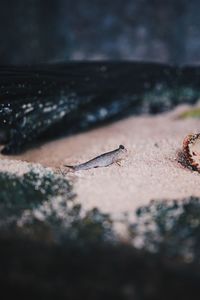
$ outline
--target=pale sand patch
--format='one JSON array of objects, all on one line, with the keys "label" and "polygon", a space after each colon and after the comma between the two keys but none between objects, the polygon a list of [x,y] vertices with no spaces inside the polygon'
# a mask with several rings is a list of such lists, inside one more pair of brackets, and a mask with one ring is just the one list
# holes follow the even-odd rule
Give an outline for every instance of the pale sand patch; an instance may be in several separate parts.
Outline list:
[{"label": "pale sand patch", "polygon": [[[128,155],[121,166],[114,165],[104,168],[98,168],[67,175],[74,180],[75,191],[78,195],[78,199],[86,210],[94,207],[98,207],[104,212],[109,212],[116,216],[124,212],[133,212],[137,207],[148,203],[152,199],[170,199],[174,198],[179,199],[192,195],[200,197],[200,174],[183,168],[176,162],[177,152],[181,147],[183,139],[188,133],[196,133],[200,131],[200,121],[192,119],[184,120],[177,120],[174,112],[155,116],[149,116],[131,117],[104,127],[66,138],[63,138],[49,142],[35,149],[32,149],[18,156],[0,156],[1,159],[10,159],[21,160],[40,163],[45,166],[52,167],[61,167],[64,163],[69,164],[84,162],[104,152],[112,150],[120,144],[125,145],[128,150]],[[19,164],[12,161],[10,164],[10,169],[15,167],[19,169]],[[0,171],[5,162],[0,160]],[[21,163],[21,168],[25,164]]]}]

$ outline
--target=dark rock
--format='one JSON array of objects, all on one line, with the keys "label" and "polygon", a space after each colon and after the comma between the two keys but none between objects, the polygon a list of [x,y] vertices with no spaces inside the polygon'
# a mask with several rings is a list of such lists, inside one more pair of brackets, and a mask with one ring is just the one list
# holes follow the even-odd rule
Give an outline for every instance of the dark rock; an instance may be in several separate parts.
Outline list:
[{"label": "dark rock", "polygon": [[25,145],[45,133],[55,137],[62,133],[69,134],[95,126],[131,114],[164,112],[180,103],[194,103],[199,98],[199,75],[200,69],[193,67],[177,68],[169,65],[150,63],[112,62],[80,62],[72,63],[34,66],[0,67],[0,127],[6,127],[9,133],[9,140],[1,152],[5,154],[16,153],[22,150]]}]

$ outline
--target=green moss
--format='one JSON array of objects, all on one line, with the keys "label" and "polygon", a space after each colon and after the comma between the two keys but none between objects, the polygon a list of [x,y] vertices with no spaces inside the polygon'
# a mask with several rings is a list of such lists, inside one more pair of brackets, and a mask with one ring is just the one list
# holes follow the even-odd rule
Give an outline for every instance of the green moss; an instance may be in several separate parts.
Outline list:
[{"label": "green moss", "polygon": [[43,173],[39,170],[37,171],[31,171],[27,173],[22,176],[17,176],[12,174],[6,173],[0,173],[0,214],[1,220],[0,225],[6,224],[9,222],[17,222],[22,216],[26,212],[33,212],[43,204],[48,201],[51,202],[55,198],[61,197],[63,202],[67,202],[72,196],[72,187],[67,180],[51,172],[45,171],[47,172]]},{"label": "green moss", "polygon": [[1,191],[0,198],[0,230],[6,230],[7,234],[11,228],[17,234],[29,236],[32,239],[55,242],[74,242],[79,244],[104,242],[110,240],[114,241],[115,239],[112,228],[112,222],[109,216],[100,212],[97,208],[82,214],[81,206],[74,202],[74,196],[72,187],[66,179],[51,172],[42,170],[44,172],[31,171],[22,176],[18,176],[5,173],[0,173],[0,187]]},{"label": "green moss", "polygon": [[133,242],[140,241],[140,246],[146,250],[160,254],[165,256],[187,262],[194,261],[200,263],[200,199],[196,197],[190,197],[178,201],[174,200],[170,201],[152,201],[149,206],[140,207],[137,211],[137,221],[129,227],[130,231],[129,231],[132,236]]},{"label": "green moss", "polygon": [[200,108],[192,108],[194,109],[190,109],[182,113],[181,113],[179,117],[182,119],[191,118],[200,118]]},{"label": "green moss", "polygon": [[[40,172],[32,171],[22,176],[11,175],[7,173],[0,173],[0,186],[1,190],[0,199],[0,233],[3,231],[25,235],[34,240],[50,241],[54,243],[65,244],[77,244],[83,246],[91,244],[114,243],[119,240],[113,229],[113,225],[116,221],[111,219],[109,215],[103,213],[95,208],[87,212],[83,212],[81,207],[72,197],[72,187],[66,179],[51,172]],[[177,258],[184,261],[200,261],[200,198],[190,197],[181,201],[166,201],[162,200],[158,201],[152,201],[149,205],[139,208],[136,213],[137,217],[137,221],[133,224],[128,224],[130,244],[137,245],[139,240],[139,246],[146,251],[160,253],[172,258]],[[127,220],[124,220],[124,224],[127,224]]]}]

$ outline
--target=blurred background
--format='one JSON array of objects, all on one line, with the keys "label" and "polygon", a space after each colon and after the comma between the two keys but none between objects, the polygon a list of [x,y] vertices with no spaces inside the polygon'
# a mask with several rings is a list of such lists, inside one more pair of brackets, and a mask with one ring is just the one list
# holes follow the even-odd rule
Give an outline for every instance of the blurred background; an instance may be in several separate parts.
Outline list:
[{"label": "blurred background", "polygon": [[111,0],[75,0],[0,0],[0,34],[1,38],[0,49],[0,64],[19,64],[53,62],[72,60],[116,60],[121,59],[164,62],[180,64],[192,64],[200,62],[200,0],[194,0]]}]

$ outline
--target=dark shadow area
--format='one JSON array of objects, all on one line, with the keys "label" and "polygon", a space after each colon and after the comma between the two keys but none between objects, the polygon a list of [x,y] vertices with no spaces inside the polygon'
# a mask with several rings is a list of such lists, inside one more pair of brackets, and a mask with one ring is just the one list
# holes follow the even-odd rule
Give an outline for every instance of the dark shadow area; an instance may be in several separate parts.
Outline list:
[{"label": "dark shadow area", "polygon": [[0,125],[7,130],[7,143],[1,153],[8,154],[18,153],[32,141],[36,140],[39,136],[54,137],[65,136],[89,129],[128,116],[146,113],[153,114],[164,112],[171,109],[179,104],[186,103],[192,104],[197,102],[199,98],[199,67],[177,67],[168,65],[152,63],[108,62],[83,62],[71,63],[63,64],[13,67],[3,66],[0,69],[1,84],[0,89]]},{"label": "dark shadow area", "polygon": [[198,0],[169,0],[165,1],[153,0],[134,0],[114,1],[96,0],[92,2],[88,0],[84,1],[79,0],[75,2],[71,0],[48,0],[48,6],[46,0],[8,0],[2,0],[0,4],[0,34],[2,41],[0,48],[0,64],[33,64],[72,60],[114,60],[124,59],[146,61],[152,61],[181,64],[190,63],[200,63],[200,44],[199,40],[200,32],[199,10],[200,4]]},{"label": "dark shadow area", "polygon": [[32,299],[56,299],[54,298],[64,299],[68,298],[73,299],[103,299],[141,299],[199,299],[199,270],[197,266],[193,264],[172,263],[166,258],[161,255],[154,255],[141,251],[137,251],[130,246],[126,245],[118,245],[117,247],[110,245],[98,244],[81,248],[74,243],[61,246],[34,242],[20,237],[16,238],[6,237],[1,234],[1,248],[0,252],[1,268],[1,273],[0,280],[2,287],[2,292],[6,293],[8,300],[15,296]]},{"label": "dark shadow area", "polygon": [[[2,288],[2,293],[6,293],[8,299],[15,297],[34,299],[53,299],[57,298],[62,299],[80,299],[84,298],[91,299],[155,299],[198,299],[200,292],[199,284],[200,274],[199,258],[200,242],[200,199],[193,197],[177,201],[152,201],[149,205],[139,208],[136,213],[137,217],[135,224],[127,224],[129,234],[126,242],[122,242],[113,229],[114,221],[109,215],[101,213],[97,208],[83,214],[80,207],[71,196],[72,191],[68,182],[58,175],[46,173],[41,176],[32,171],[21,177],[11,176],[2,172],[0,179],[0,184],[4,189],[4,193],[1,197],[0,250],[0,281]],[[13,191],[9,186],[13,184]],[[61,191],[59,186],[64,187]]]}]

